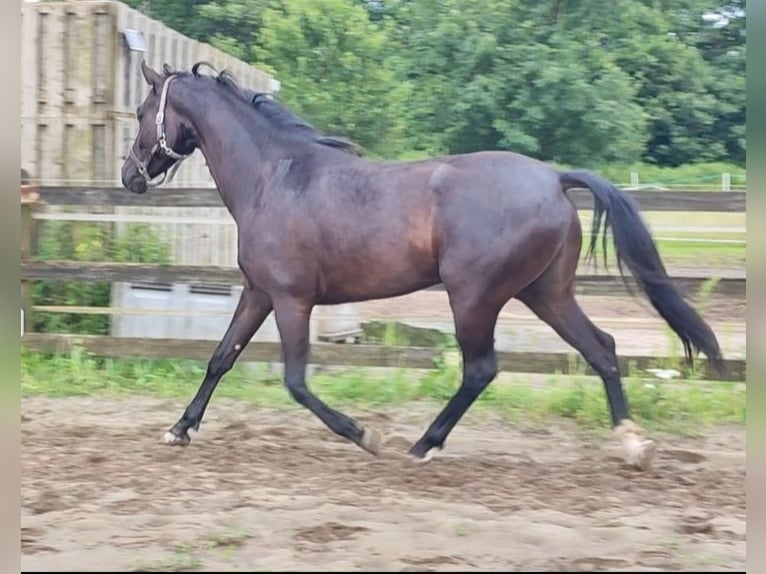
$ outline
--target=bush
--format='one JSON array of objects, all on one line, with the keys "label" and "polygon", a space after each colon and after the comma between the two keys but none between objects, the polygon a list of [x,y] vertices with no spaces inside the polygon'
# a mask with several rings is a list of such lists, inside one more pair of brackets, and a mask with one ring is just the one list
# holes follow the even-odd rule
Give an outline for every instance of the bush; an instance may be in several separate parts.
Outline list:
[{"label": "bush", "polygon": [[650,164],[619,165],[615,164],[592,168],[597,172],[618,185],[622,186],[629,185],[631,172],[638,173],[639,185],[654,185],[682,189],[686,187],[693,189],[707,188],[721,190],[722,173],[731,173],[731,188],[746,186],[746,170],[733,164],[721,163],[701,163],[674,167],[663,167]]}]

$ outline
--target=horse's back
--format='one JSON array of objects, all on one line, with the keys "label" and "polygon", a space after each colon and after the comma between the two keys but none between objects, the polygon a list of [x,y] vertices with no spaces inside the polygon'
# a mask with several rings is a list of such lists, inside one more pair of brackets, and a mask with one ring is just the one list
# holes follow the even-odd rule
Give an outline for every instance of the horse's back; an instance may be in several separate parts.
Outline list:
[{"label": "horse's back", "polygon": [[449,156],[435,172],[430,183],[437,190],[447,191],[451,188],[458,190],[472,187],[479,193],[497,200],[501,203],[517,203],[525,198],[541,200],[558,197],[561,192],[558,171],[545,162],[518,153],[507,151],[483,151],[474,153]]},{"label": "horse's back", "polygon": [[510,227],[517,229],[531,225],[559,227],[567,222],[575,212],[571,203],[563,192],[557,170],[545,163],[517,153],[501,151],[490,151],[450,156],[432,171],[428,184],[437,202],[437,208],[443,215],[468,224],[473,224],[472,219],[477,218],[476,225],[486,225],[488,221],[496,220],[503,229]]}]

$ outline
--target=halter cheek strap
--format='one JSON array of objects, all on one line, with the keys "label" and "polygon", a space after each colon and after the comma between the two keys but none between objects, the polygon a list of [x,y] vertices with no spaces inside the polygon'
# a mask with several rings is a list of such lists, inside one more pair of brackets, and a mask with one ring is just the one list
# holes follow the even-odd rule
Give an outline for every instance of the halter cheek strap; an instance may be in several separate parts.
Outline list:
[{"label": "halter cheek strap", "polygon": [[[181,164],[181,162],[192,154],[180,154],[176,152],[168,145],[164,127],[165,108],[167,104],[167,97],[170,85],[176,78],[176,75],[171,75],[164,81],[162,89],[158,109],[155,120],[157,141],[150,151],[146,160],[142,161],[138,158],[135,152],[135,144],[130,150],[130,156],[136,164],[139,172],[145,179],[149,187],[155,187],[160,185],[165,182],[166,178],[169,183],[172,180]],[[161,177],[158,181],[154,181],[149,177],[147,166],[149,162],[159,149],[166,155],[176,160],[169,169],[162,173]]]}]

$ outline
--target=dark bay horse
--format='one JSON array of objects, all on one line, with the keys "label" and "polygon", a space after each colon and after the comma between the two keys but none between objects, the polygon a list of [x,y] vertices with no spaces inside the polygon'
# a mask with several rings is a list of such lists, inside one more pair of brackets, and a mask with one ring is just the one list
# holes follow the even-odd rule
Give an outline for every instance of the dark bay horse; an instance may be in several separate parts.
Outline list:
[{"label": "dark bay horse", "polygon": [[435,448],[442,448],[449,433],[498,372],[493,334],[500,309],[512,298],[518,298],[584,357],[603,380],[614,433],[623,440],[629,462],[645,469],[652,461],[656,445],[631,418],[622,386],[613,337],[593,324],[574,298],[575,274],[582,247],[582,233],[577,211],[565,192],[573,187],[590,189],[595,199],[589,254],[593,253],[602,226],[611,228],[621,273],[626,266],[649,301],[682,341],[688,362],[701,351],[718,371],[723,373],[723,358],[714,333],[672,283],[634,201],[600,176],[585,170],[561,172],[538,160],[506,151],[485,151],[410,162],[376,162],[360,156],[349,142],[323,135],[273,101],[268,102],[239,87],[226,71],[212,76],[199,73],[200,62],[189,72],[155,71],[142,62],[142,71],[151,91],[137,111],[139,130],[129,156],[122,167],[122,185],[140,195],[197,148],[205,157],[212,176],[238,230],[238,262],[244,277],[244,289],[228,329],[209,360],[207,371],[195,397],[163,439],[167,444],[188,445],[190,428],[197,430],[216,386],[272,310],[280,333],[284,364],[284,382],[291,396],[332,430],[375,455],[380,451],[380,435],[323,402],[308,388],[305,375],[309,350],[309,321],[313,306],[394,297],[443,282],[453,314],[456,338],[462,353],[462,381],[456,392],[408,454],[417,459],[428,459]]}]

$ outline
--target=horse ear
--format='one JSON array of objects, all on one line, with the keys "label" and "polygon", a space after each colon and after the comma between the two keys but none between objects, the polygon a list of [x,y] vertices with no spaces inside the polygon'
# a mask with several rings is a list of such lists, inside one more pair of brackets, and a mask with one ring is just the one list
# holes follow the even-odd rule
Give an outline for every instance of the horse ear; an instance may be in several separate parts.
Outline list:
[{"label": "horse ear", "polygon": [[145,79],[149,85],[156,89],[161,83],[162,79],[160,75],[147,64],[145,60],[141,60],[141,69]]},{"label": "horse ear", "polygon": [[170,75],[174,73],[176,71],[167,63],[166,62],[163,66],[163,73],[166,75]]}]

